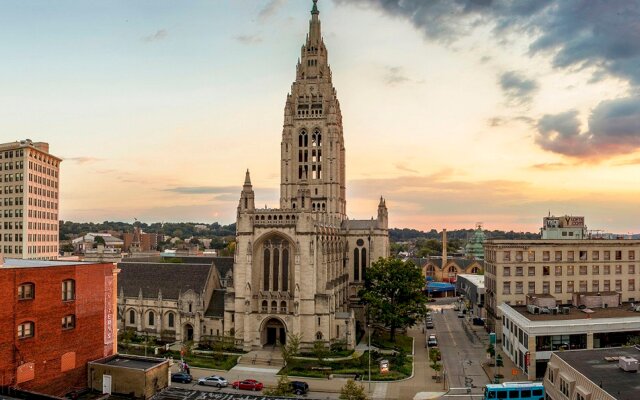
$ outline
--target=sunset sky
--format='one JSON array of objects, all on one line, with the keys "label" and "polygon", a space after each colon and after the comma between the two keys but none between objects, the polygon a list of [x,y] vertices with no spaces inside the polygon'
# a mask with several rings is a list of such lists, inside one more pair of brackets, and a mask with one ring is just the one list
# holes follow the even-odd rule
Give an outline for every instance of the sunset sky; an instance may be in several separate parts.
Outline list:
[{"label": "sunset sky", "polygon": [[[623,233],[640,231],[640,1],[523,1],[319,0],[318,5],[334,81],[342,109],[347,157],[347,205],[350,218],[373,217],[380,194],[387,198],[391,227],[468,229],[481,220],[486,228],[538,231],[544,215],[585,215],[588,228]],[[3,142],[27,138],[49,142],[52,153],[65,159],[61,173],[61,219],[88,221],[115,220],[233,222],[246,168],[250,169],[258,206],[278,207],[280,143],[285,97],[295,76],[295,65],[307,30],[312,0],[146,1],[58,1],[4,0],[0,18],[0,125]]]}]

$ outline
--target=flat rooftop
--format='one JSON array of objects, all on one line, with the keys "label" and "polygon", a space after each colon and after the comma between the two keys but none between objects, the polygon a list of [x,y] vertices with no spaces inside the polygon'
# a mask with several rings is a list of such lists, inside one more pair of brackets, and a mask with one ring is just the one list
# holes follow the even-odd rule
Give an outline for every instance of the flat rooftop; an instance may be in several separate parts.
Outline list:
[{"label": "flat rooftop", "polygon": [[133,368],[131,369],[145,370],[157,366],[166,362],[169,360],[147,357],[137,357],[125,355],[117,355],[104,359],[95,361],[92,363],[107,365],[116,367]]},{"label": "flat rooftop", "polygon": [[[569,307],[569,314],[564,314],[558,313],[557,315],[549,314],[532,314],[528,312],[527,306],[509,306],[512,308],[523,316],[531,321],[546,321],[569,320],[591,319],[614,318],[635,317],[640,319],[640,312],[633,311],[629,303],[624,303],[618,307],[600,308],[590,308],[589,310],[594,312],[588,313],[573,306]],[[562,310],[561,305],[558,309]]]},{"label": "flat rooftop", "polygon": [[15,259],[9,258],[5,258],[4,263],[0,268],[36,268],[47,267],[64,266],[68,266],[88,264],[99,264],[95,262],[68,261],[46,260]]},{"label": "flat rooftop", "polygon": [[588,379],[600,386],[613,397],[619,400],[635,400],[640,399],[640,375],[637,373],[626,372],[619,368],[617,360],[607,361],[604,357],[616,357],[625,356],[640,359],[640,351],[634,347],[627,347],[623,348],[611,348],[587,350],[576,350],[556,352],[554,354]]}]

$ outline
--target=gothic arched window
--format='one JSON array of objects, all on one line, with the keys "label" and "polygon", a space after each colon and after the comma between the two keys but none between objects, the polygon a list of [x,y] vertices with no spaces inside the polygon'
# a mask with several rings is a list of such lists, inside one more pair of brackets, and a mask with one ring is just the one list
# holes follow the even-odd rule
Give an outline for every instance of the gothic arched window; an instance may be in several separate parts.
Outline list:
[{"label": "gothic arched window", "polygon": [[361,251],[361,258],[362,276],[362,280],[365,280],[366,278],[366,269],[367,261],[366,263],[367,255],[366,257],[367,252],[366,248],[363,248]]},{"label": "gothic arched window", "polygon": [[173,328],[175,323],[174,317],[175,318],[173,313],[169,313],[168,316],[168,327],[169,327]]},{"label": "gothic arched window", "polygon": [[299,135],[299,147],[308,147],[308,139],[307,132],[304,130],[302,130]]},{"label": "gothic arched window", "polygon": [[150,311],[148,315],[148,325],[151,326],[155,325],[155,315],[153,311]]},{"label": "gothic arched window", "polygon": [[354,254],[353,258],[354,262],[354,281],[359,281],[360,279],[360,267],[359,263],[360,259],[359,254],[359,250],[360,249],[356,248],[354,250]]},{"label": "gothic arched window", "polygon": [[285,248],[282,252],[282,290],[284,291],[288,291],[289,271],[289,251]]},{"label": "gothic arched window", "polygon": [[263,280],[264,284],[263,289],[268,292],[269,288],[270,266],[271,261],[270,260],[270,250],[265,248],[264,253],[264,263]]},{"label": "gothic arched window", "polygon": [[130,310],[129,315],[129,323],[131,324],[135,324],[135,312],[134,310]]}]

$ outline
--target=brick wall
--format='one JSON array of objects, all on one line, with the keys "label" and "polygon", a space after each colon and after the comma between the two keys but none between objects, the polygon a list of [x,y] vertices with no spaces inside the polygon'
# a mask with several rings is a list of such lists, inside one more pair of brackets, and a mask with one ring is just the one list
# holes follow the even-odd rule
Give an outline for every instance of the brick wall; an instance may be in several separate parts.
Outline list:
[{"label": "brick wall", "polygon": [[[0,292],[0,338],[0,378],[5,385],[17,386],[22,389],[54,395],[62,395],[76,387],[87,387],[87,370],[86,363],[113,353],[112,347],[107,347],[104,342],[105,312],[105,277],[112,277],[114,264],[90,264],[85,265],[20,268],[0,268],[0,287],[7,289]],[[24,362],[33,362],[35,367],[34,379],[16,385],[16,368]],[[17,286],[26,282],[35,283],[35,298],[31,300],[17,300]],[[76,300],[66,302],[62,302],[62,280],[75,279]],[[17,326],[24,321],[32,321],[36,324],[34,337],[23,339],[17,339]],[[75,352],[75,367],[62,373],[62,355]],[[62,318],[70,314],[76,315],[75,329],[62,330]]]}]

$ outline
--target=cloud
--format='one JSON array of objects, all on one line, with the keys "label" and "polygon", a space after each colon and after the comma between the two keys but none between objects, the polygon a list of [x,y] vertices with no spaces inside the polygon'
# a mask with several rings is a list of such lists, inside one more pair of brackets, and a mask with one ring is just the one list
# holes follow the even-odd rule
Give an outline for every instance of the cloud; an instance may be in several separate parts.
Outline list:
[{"label": "cloud", "polygon": [[393,66],[388,66],[385,73],[384,78],[385,83],[391,86],[395,86],[412,80],[403,72],[403,67]]},{"label": "cloud", "polygon": [[414,169],[409,168],[405,163],[403,163],[397,162],[399,163],[395,163],[394,165],[397,169],[402,171],[414,173],[418,173],[418,171]]},{"label": "cloud", "polygon": [[158,30],[153,34],[146,36],[142,38],[143,41],[149,43],[164,40],[167,36],[168,38],[168,31],[165,29],[162,29]]},{"label": "cloud", "polygon": [[211,186],[181,186],[179,187],[165,188],[164,191],[180,194],[193,194],[197,195],[202,194],[220,194],[233,193],[237,192],[239,197],[241,187],[237,186],[225,186],[221,187]]},{"label": "cloud", "polygon": [[234,36],[234,39],[243,44],[247,45],[256,44],[262,42],[262,38],[257,34],[252,35],[248,35],[242,34],[243,35],[238,35]]},{"label": "cloud", "polygon": [[[527,57],[545,56],[556,69],[569,72],[586,70],[592,73],[591,83],[606,78],[618,78],[630,83],[630,93],[640,93],[640,1],[604,1],[582,0],[562,1],[540,0],[465,0],[447,1],[425,0],[334,0],[339,5],[356,5],[376,9],[392,17],[406,20],[422,32],[426,39],[450,45],[461,38],[470,36],[477,29],[490,29],[497,45],[505,45],[511,37],[528,43]],[[536,141],[543,149],[574,157],[610,157],[634,151],[638,148],[638,122],[637,97],[612,99],[601,103],[590,113],[588,130],[581,131],[577,113],[572,109],[556,115],[546,115],[538,121],[539,134]],[[537,89],[537,82],[509,72],[500,76],[500,84],[510,100],[526,104]],[[501,122],[495,119],[492,124]]]},{"label": "cloud", "polygon": [[271,0],[259,11],[258,18],[259,20],[264,21],[268,19],[276,13],[284,4],[287,0]]},{"label": "cloud", "polygon": [[526,78],[524,75],[515,71],[506,71],[499,78],[499,82],[500,86],[508,100],[508,103],[514,105],[522,105],[530,103],[534,94],[538,91],[539,87],[538,83],[535,80]]},{"label": "cloud", "polygon": [[576,164],[572,164],[560,162],[554,162],[552,163],[543,163],[532,165],[530,168],[532,169],[546,171],[554,170],[558,170],[568,168],[573,166]]},{"label": "cloud", "polygon": [[629,97],[600,102],[592,111],[588,120],[588,129],[582,131],[577,110],[572,110],[553,115],[545,115],[538,121],[538,132],[536,136],[536,143],[546,150],[571,157],[586,158],[605,158],[614,155],[633,153],[640,148],[640,97]]},{"label": "cloud", "polygon": [[101,161],[104,159],[93,157],[83,156],[79,156],[77,157],[68,157],[64,158],[64,161],[73,162],[79,164],[83,164]]}]

